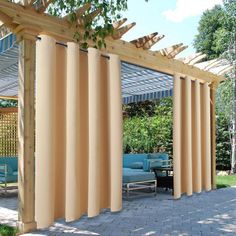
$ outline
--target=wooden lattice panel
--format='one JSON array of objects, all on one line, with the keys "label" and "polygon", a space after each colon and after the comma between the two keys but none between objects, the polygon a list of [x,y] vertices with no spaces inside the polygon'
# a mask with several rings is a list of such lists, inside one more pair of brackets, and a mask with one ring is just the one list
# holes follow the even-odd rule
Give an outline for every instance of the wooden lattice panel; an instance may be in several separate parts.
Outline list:
[{"label": "wooden lattice panel", "polygon": [[17,118],[18,120],[17,108],[1,108],[0,111],[0,157],[10,157],[17,156],[17,147],[18,143],[17,130]]}]

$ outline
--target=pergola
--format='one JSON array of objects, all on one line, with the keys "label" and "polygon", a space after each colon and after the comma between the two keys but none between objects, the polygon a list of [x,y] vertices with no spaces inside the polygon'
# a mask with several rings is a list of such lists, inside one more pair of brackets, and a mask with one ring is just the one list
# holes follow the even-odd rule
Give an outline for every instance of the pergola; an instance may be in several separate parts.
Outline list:
[{"label": "pergola", "polygon": [[[205,190],[215,189],[215,95],[218,84],[224,79],[223,75],[233,68],[221,60],[198,63],[206,56],[199,53],[184,59],[175,59],[176,55],[186,48],[182,43],[157,51],[152,51],[151,47],[164,37],[155,33],[128,42],[121,40],[122,36],[135,25],[134,23],[123,26],[127,19],[114,23],[114,32],[112,36],[106,38],[106,48],[101,49],[103,56],[108,57],[112,54],[118,55],[122,63],[121,69],[122,81],[121,89],[124,103],[134,102],[149,99],[173,95],[174,105],[174,150],[175,194],[176,199],[184,192],[191,196],[194,187],[199,192],[201,187],[196,187],[199,183],[192,179],[192,175],[196,176],[202,172],[194,173],[192,165],[199,165],[201,154],[197,151],[200,146],[201,135],[206,142],[201,143],[204,148],[204,154],[208,161],[203,165],[204,175],[211,175],[204,183]],[[35,213],[35,161],[34,157],[35,147],[34,139],[35,121],[35,77],[36,53],[36,42],[40,36],[47,41],[51,38],[60,43],[75,42],[74,34],[78,29],[83,30],[81,23],[85,17],[84,12],[90,8],[89,4],[77,10],[78,22],[72,23],[66,18],[57,18],[44,13],[51,2],[45,0],[35,9],[34,0],[24,0],[21,5],[3,0],[0,4],[0,19],[16,36],[11,35],[13,41],[17,41],[19,46],[13,45],[13,51],[17,52],[19,47],[19,54],[12,58],[7,54],[12,52],[0,48],[0,52],[4,51],[0,66],[0,81],[8,75],[9,79],[5,84],[0,82],[0,92],[3,97],[18,97],[19,137],[19,225],[21,232],[27,232],[36,228]],[[182,154],[184,152],[187,172],[185,176],[181,177]],[[4,73],[4,66],[9,63],[8,68],[12,66],[13,76],[6,69]],[[91,20],[100,13],[96,11],[89,14]],[[181,147],[180,140],[184,139],[186,147]],[[185,189],[181,189],[181,178],[184,180]],[[10,80],[18,74],[18,81]],[[204,129],[204,134],[198,134],[199,129]],[[38,55],[38,60],[42,60],[45,56]],[[186,132],[182,133],[181,126],[186,128]],[[196,135],[191,133],[192,128],[196,131]],[[12,61],[17,62],[19,56],[18,65]],[[19,85],[19,91],[15,90]],[[199,154],[197,158],[195,151]],[[191,117],[191,110],[194,115]],[[203,123],[198,122],[199,118]],[[186,114],[183,118],[181,114]]]}]

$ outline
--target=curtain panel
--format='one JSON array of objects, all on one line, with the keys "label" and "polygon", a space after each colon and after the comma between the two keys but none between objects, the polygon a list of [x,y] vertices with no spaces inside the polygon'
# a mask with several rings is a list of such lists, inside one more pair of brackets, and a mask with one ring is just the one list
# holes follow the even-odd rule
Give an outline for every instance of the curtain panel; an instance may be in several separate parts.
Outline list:
[{"label": "curtain panel", "polygon": [[173,104],[173,145],[174,195],[176,199],[181,197],[181,194],[185,193],[190,196],[194,192],[198,193],[204,190],[207,191],[211,190],[211,135],[210,112],[210,89],[208,83],[200,83],[198,79],[194,80],[188,77],[181,78],[181,75],[175,75],[174,79]]},{"label": "curtain panel", "polygon": [[76,43],[67,43],[67,47],[57,44],[54,39],[43,34],[36,45],[36,138],[35,203],[35,215],[38,229],[50,226],[57,218],[63,218],[67,221],[75,220],[86,214],[90,217],[98,215],[103,208],[109,208],[113,211],[119,211],[122,207],[122,108],[121,85],[121,73],[119,57],[115,55],[103,56],[97,49],[89,48],[88,53],[81,51]]}]

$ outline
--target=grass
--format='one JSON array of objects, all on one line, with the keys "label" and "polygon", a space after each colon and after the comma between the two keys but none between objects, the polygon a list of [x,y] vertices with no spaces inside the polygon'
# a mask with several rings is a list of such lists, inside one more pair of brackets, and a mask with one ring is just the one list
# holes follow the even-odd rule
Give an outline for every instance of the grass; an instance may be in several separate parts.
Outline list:
[{"label": "grass", "polygon": [[236,175],[230,175],[226,176],[217,176],[216,178],[217,186],[218,190],[219,188],[223,188],[232,186],[236,186]]},{"label": "grass", "polygon": [[0,224],[0,236],[13,236],[17,235],[17,229],[13,227],[5,225]]}]

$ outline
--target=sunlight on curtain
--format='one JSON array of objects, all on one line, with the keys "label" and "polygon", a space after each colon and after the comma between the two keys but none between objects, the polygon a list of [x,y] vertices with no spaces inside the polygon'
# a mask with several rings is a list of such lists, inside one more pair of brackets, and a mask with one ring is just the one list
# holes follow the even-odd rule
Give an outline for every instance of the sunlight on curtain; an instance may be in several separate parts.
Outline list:
[{"label": "sunlight on curtain", "polygon": [[67,221],[75,220],[86,214],[90,217],[98,215],[103,208],[109,208],[113,211],[119,211],[122,207],[122,108],[120,63],[119,56],[109,54],[109,58],[102,56],[97,49],[89,48],[88,53],[81,51],[76,43],[68,43],[67,47],[57,44],[53,38],[43,35],[37,43],[36,50],[36,197],[35,201],[37,228],[49,227],[57,218],[63,218]]},{"label": "sunlight on curtain", "polygon": [[181,194],[185,193],[190,196],[195,192],[199,193],[204,190],[208,191],[211,190],[211,157],[210,114],[210,89],[208,83],[200,84],[198,80],[192,80],[188,77],[183,78],[179,75],[175,75],[174,81],[173,110],[173,144],[174,178],[174,198],[180,198]]}]

